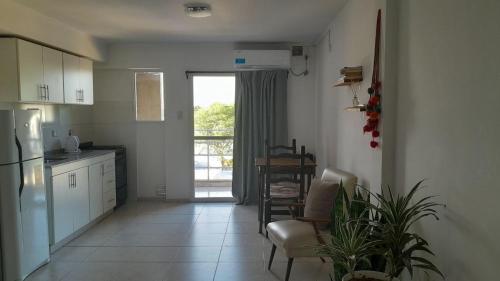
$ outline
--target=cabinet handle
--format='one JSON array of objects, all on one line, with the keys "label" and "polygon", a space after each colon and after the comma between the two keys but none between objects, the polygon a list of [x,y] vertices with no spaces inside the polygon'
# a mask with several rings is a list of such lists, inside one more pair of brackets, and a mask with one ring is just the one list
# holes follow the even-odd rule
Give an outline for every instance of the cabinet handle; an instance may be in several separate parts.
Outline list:
[{"label": "cabinet handle", "polygon": [[69,189],[73,188],[72,187],[72,176],[73,175],[69,174],[68,175]]},{"label": "cabinet handle", "polygon": [[46,100],[46,96],[45,87],[42,83],[41,85],[39,85],[40,92],[40,96],[41,100]]},{"label": "cabinet handle", "polygon": [[50,100],[50,92],[49,85],[46,85],[47,95],[47,100]]}]

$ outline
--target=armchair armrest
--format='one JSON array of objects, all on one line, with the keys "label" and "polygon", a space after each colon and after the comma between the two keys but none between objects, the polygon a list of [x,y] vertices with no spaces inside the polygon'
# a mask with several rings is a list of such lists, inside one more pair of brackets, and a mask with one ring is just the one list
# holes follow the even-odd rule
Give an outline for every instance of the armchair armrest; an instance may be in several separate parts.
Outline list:
[{"label": "armchair armrest", "polygon": [[326,219],[309,217],[296,217],[295,219],[299,221],[307,222],[311,223],[314,229],[316,236],[318,242],[323,245],[326,244],[318,228],[318,224],[324,224],[331,223],[331,221],[330,219]]},{"label": "armchair armrest", "polygon": [[299,214],[299,211],[297,210],[304,209],[305,207],[305,203],[300,203],[296,202],[294,203],[288,203],[287,206],[292,217],[295,219],[297,214]]},{"label": "armchair armrest", "polygon": [[307,222],[316,223],[331,223],[331,220],[329,219],[320,218],[306,217],[296,217],[296,220]]}]

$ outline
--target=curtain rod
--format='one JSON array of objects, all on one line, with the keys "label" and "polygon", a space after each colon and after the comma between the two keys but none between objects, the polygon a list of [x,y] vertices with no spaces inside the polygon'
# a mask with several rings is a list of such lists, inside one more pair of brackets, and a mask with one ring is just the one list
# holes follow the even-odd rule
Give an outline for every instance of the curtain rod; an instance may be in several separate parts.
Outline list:
[{"label": "curtain rod", "polygon": [[[224,71],[185,71],[186,79],[189,79],[189,75],[194,74],[235,74],[236,72],[249,71],[255,71],[260,69],[244,69],[242,70]],[[287,69],[287,74],[289,74],[289,72]]]}]

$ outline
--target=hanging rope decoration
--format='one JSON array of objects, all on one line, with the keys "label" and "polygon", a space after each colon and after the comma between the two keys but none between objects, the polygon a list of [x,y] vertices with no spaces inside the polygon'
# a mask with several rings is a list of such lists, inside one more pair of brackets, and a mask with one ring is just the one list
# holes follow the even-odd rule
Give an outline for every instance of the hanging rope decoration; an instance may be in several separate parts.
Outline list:
[{"label": "hanging rope decoration", "polygon": [[381,10],[379,10],[377,18],[376,35],[375,43],[374,66],[373,70],[371,87],[368,89],[369,99],[366,110],[366,115],[367,119],[366,124],[363,128],[363,133],[371,133],[372,139],[369,145],[373,148],[376,148],[380,146],[380,133],[379,129],[381,113],[381,84],[379,75],[380,71],[380,43],[381,21]]}]

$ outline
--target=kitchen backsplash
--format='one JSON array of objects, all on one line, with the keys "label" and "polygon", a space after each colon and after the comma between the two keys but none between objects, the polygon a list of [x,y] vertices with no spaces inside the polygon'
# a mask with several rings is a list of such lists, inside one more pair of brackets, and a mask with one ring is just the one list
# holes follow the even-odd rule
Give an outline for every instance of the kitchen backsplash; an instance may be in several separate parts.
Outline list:
[{"label": "kitchen backsplash", "polygon": [[71,130],[73,134],[79,136],[81,141],[88,141],[93,139],[92,112],[92,106],[68,105],[34,104],[8,103],[0,103],[0,109],[14,109],[12,108],[27,109],[36,108],[41,110],[42,114],[42,126],[44,141],[44,150],[47,151],[61,149],[68,134],[69,130]]}]

